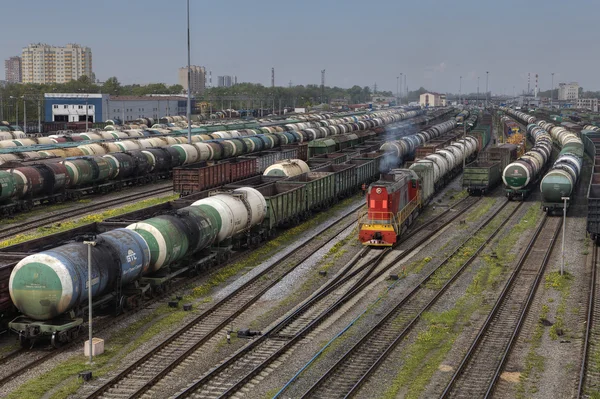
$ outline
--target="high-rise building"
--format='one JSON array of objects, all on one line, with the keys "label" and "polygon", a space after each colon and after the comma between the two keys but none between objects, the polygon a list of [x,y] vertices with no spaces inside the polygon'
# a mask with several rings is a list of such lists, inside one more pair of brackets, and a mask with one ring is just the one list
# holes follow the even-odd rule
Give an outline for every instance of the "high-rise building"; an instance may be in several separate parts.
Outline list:
[{"label": "high-rise building", "polygon": [[573,82],[569,83],[559,83],[558,100],[567,101],[577,100],[579,95],[579,86],[577,82]]},{"label": "high-rise building", "polygon": [[[204,67],[192,65],[190,69],[191,76],[190,77],[191,93],[196,94],[203,94],[205,87],[206,72]],[[183,67],[178,69],[178,77],[179,83],[184,89],[187,93],[188,88],[188,84],[187,77],[188,67]]]},{"label": "high-rise building", "polygon": [[218,76],[218,87],[231,87],[233,82],[233,80],[232,76],[228,75],[224,75],[226,76]]},{"label": "high-rise building", "polygon": [[93,82],[94,76],[92,70],[92,53],[90,47],[83,47],[77,44],[69,44],[65,47],[57,47],[44,44],[32,44],[22,50],[22,83],[65,83],[72,80],[76,80],[83,76],[88,76]]},{"label": "high-rise building", "polygon": [[21,64],[21,57],[17,56],[13,56],[6,60],[5,61],[5,78],[6,82],[11,83],[19,83],[22,81]]}]

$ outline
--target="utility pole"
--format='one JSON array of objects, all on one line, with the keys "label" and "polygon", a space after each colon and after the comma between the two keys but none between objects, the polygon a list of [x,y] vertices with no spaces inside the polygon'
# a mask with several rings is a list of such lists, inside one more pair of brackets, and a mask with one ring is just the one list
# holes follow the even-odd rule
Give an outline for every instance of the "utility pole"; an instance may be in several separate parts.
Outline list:
[{"label": "utility pole", "polygon": [[26,100],[25,95],[21,98],[23,98],[23,104],[24,112],[23,121],[23,125],[24,133],[27,133],[26,118]]},{"label": "utility pole", "polygon": [[477,100],[476,102],[479,106],[479,81],[480,77],[478,75],[477,82]]},{"label": "utility pole", "polygon": [[85,104],[86,112],[86,133],[88,130],[88,119],[89,121],[88,112],[88,99],[89,95],[87,93],[86,95],[86,100]]},{"label": "utility pole", "polygon": [[488,103],[488,87],[489,71],[486,71],[486,91],[485,106],[487,109]]},{"label": "utility pole", "polygon": [[274,67],[272,67],[271,76],[271,87],[274,88],[275,86],[275,71]]},{"label": "utility pole", "polygon": [[561,268],[560,272],[561,276],[564,274],[565,258],[564,250],[565,248],[565,231],[566,221],[567,205],[567,201],[571,198],[567,197],[562,197],[560,198],[564,201],[563,212],[563,216],[562,237],[562,257]]},{"label": "utility pole", "polygon": [[93,363],[93,339],[92,316],[92,253],[92,247],[97,245],[95,241],[84,241],[83,243],[88,246],[88,277],[87,281],[88,297],[88,313],[89,321],[88,319],[89,331],[89,364],[92,365]]},{"label": "utility pole", "polygon": [[187,0],[187,56],[188,60],[187,83],[187,111],[188,133],[188,144],[192,144],[191,131],[191,66],[190,43],[190,4],[189,0]]},{"label": "utility pole", "polygon": [[325,99],[324,93],[325,81],[325,74],[326,70],[324,69],[322,70],[321,71],[321,103],[324,103]]},{"label": "utility pole", "polygon": [[396,99],[397,105],[399,105],[399,77],[397,77],[397,82]]},{"label": "utility pole", "polygon": [[552,79],[552,85],[550,101],[550,108],[553,109],[553,98],[554,82],[553,84],[554,78],[554,73],[551,73]]},{"label": "utility pole", "polygon": [[459,104],[463,103],[462,102],[461,100],[462,94],[462,76],[460,76],[459,85]]},{"label": "utility pole", "polygon": [[408,105],[408,88],[406,82],[406,80],[407,76],[405,72],[404,74],[404,88],[406,93],[407,103]]},{"label": "utility pole", "polygon": [[[38,133],[42,133],[41,124],[41,101],[39,97],[38,98]],[[1,117],[0,120],[2,119]]]}]

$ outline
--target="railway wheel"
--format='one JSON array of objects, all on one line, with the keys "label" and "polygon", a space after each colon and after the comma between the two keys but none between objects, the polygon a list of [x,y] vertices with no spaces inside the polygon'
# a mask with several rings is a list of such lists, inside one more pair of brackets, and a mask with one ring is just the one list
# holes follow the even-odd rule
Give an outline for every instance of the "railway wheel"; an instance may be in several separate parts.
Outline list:
[{"label": "railway wheel", "polygon": [[23,348],[27,349],[33,347],[33,345],[32,341],[28,338],[27,338],[20,332],[18,337],[20,346]]}]

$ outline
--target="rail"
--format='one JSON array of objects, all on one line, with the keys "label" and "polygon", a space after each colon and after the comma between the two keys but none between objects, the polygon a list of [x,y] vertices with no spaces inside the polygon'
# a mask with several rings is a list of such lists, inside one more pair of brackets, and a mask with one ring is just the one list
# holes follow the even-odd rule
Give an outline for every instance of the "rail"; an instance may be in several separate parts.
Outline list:
[{"label": "rail", "polygon": [[[588,377],[589,370],[588,361],[589,363],[591,353],[597,355],[598,351],[595,347],[597,344],[592,342],[592,334],[598,335],[596,323],[600,317],[600,304],[597,305],[596,302],[599,298],[596,291],[599,289],[597,278],[597,271],[598,253],[600,249],[595,243],[593,246],[591,265],[592,269],[591,274],[586,319],[586,326],[584,338],[584,342],[577,394],[577,398],[583,398],[585,394],[585,388],[590,385],[591,378]],[[597,381],[600,376],[595,375]]]},{"label": "rail", "polygon": [[[542,220],[508,280],[488,316],[479,331],[475,339],[442,393],[441,398],[456,397],[490,397],[514,343],[518,335],[543,274],[562,224],[562,218],[549,218],[545,213]],[[548,220],[555,225],[548,230]],[[519,311],[515,312],[514,307],[518,307]],[[540,259],[537,255],[544,255]]]},{"label": "rail", "polygon": [[140,193],[136,193],[111,199],[88,205],[78,209],[74,209],[70,208],[62,212],[21,223],[16,226],[5,228],[0,230],[0,240],[4,239],[17,234],[20,234],[33,228],[39,228],[57,222],[61,222],[68,218],[87,214],[91,212],[139,199],[150,197],[154,197],[159,194],[167,193],[172,191],[172,186],[170,183],[168,187],[160,188],[155,187],[149,190]]},{"label": "rail", "polygon": [[396,306],[392,309],[349,350],[304,394],[302,398],[315,397],[325,398],[346,397],[354,395],[395,348],[415,327],[423,314],[431,308],[470,264],[475,260],[484,249],[504,227],[520,208],[522,203],[515,205],[511,212],[477,249],[448,279],[440,289],[425,288],[430,279],[457,255],[465,245],[494,220],[510,202],[505,201],[499,210],[491,215],[474,231],[448,256],[436,267],[432,270],[407,293]]},{"label": "rail", "polygon": [[[347,228],[357,221],[352,217],[363,204],[361,204],[340,217],[336,222],[329,225],[312,235],[307,242],[318,242],[316,248],[290,265],[289,259],[306,247],[306,243],[275,262],[209,308],[177,331],[159,345],[150,351],[140,359],[95,390],[88,398],[111,397],[111,389],[121,389],[129,383],[126,392],[135,392],[134,397],[139,397],[190,356],[211,338],[228,325],[228,323],[247,309],[284,277]],[[342,224],[341,230],[333,235],[329,240],[322,240],[323,233]],[[136,374],[136,370],[152,364],[153,373]],[[341,223],[351,217],[350,222]],[[262,278],[269,275],[269,279]]]},{"label": "rail", "polygon": [[[284,353],[289,350],[341,306],[372,284],[399,261],[432,237],[438,232],[440,228],[458,217],[469,208],[470,204],[477,202],[477,200],[462,201],[458,202],[466,207],[452,215],[446,220],[440,220],[442,215],[446,215],[449,210],[417,229],[397,245],[399,245],[409,240],[416,241],[394,259],[378,270],[382,257],[387,252],[382,252],[379,258],[372,260],[334,284],[327,287],[314,296],[298,310],[259,339],[251,343],[180,393],[177,398],[191,397],[201,390],[211,390],[205,394],[209,397],[227,397],[231,396]],[[226,371],[231,367],[235,367],[238,362],[248,364],[257,364],[248,373],[234,378]],[[361,272],[365,273],[343,293],[337,295],[337,300],[329,298],[325,295],[332,293],[341,285],[356,277]],[[290,328],[290,321],[301,318],[300,324]],[[327,300],[332,301],[325,311],[319,307]],[[303,316],[308,310],[313,318]],[[417,232],[425,232],[424,237],[419,237]],[[429,232],[426,227],[432,227]]]}]

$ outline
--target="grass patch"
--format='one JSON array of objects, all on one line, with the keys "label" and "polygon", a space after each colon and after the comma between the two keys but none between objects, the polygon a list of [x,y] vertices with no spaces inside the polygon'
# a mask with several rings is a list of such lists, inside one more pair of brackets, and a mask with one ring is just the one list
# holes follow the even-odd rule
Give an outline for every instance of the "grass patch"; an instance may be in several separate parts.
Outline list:
[{"label": "grass patch", "polygon": [[19,234],[7,240],[0,241],[0,248],[2,248],[49,235],[61,232],[95,222],[100,222],[106,219],[121,215],[130,212],[167,202],[179,198],[179,195],[172,195],[163,197],[144,200],[118,208],[111,209],[100,213],[91,214],[71,221],[55,223],[51,225],[38,228],[35,232],[23,234]]},{"label": "grass patch", "polygon": [[496,198],[486,197],[478,207],[472,212],[469,215],[466,219],[467,222],[472,222],[476,221],[482,217],[489,211],[496,201],[495,199]]},{"label": "grass patch", "polygon": [[[464,296],[457,300],[454,307],[444,312],[426,312],[422,317],[427,326],[417,337],[415,342],[409,346],[402,356],[403,363],[402,367],[383,396],[384,399],[392,399],[397,397],[399,392],[403,390],[404,398],[418,398],[422,395],[427,385],[452,347],[456,339],[469,324],[469,320],[475,312],[481,311],[489,308],[485,296],[485,291],[499,284],[507,263],[515,257],[510,251],[525,230],[532,228],[536,225],[540,213],[538,209],[531,208],[517,225],[512,227],[509,233],[505,234],[498,242],[495,249],[495,256],[485,255],[483,265],[478,271],[469,285]],[[457,255],[457,259],[466,260],[472,254],[468,254],[476,244],[471,246],[463,246]],[[487,237],[497,226],[487,227],[477,235],[485,236],[487,230]],[[445,282],[440,275],[434,284],[439,287]],[[450,276],[449,272],[444,275]],[[502,219],[498,218],[500,224]]]},{"label": "grass patch", "polygon": [[[26,399],[40,398],[47,392],[72,377],[76,377],[79,372],[92,369],[95,378],[101,377],[110,371],[127,355],[139,347],[157,334],[179,324],[188,313],[181,310],[173,309],[164,304],[155,310],[152,314],[148,315],[129,326],[122,329],[114,334],[110,340],[106,341],[105,353],[99,356],[94,357],[94,364],[91,368],[87,363],[88,358],[81,355],[76,356],[63,362],[49,371],[35,378],[28,381],[10,394],[6,399]],[[53,394],[51,398],[63,398],[73,394],[80,388],[82,382],[76,378],[67,382]]]},{"label": "grass patch", "polygon": [[564,317],[566,310],[566,305],[572,283],[572,276],[566,272],[561,276],[559,271],[555,272],[552,272],[547,275],[545,281],[545,287],[546,289],[550,288],[560,292],[560,300],[556,310],[555,323],[551,326],[549,334],[552,340],[557,340],[561,336],[567,332],[564,323]]},{"label": "grass patch", "polygon": [[525,383],[531,378],[535,376],[536,377],[544,370],[545,358],[537,352],[541,345],[542,338],[544,331],[542,320],[547,318],[549,311],[548,305],[543,305],[542,310],[540,314],[539,319],[532,336],[530,340],[530,346],[524,362],[524,368],[521,373],[519,379],[519,383],[516,389],[516,398],[520,399],[536,392],[538,387],[532,386],[528,390]]}]

